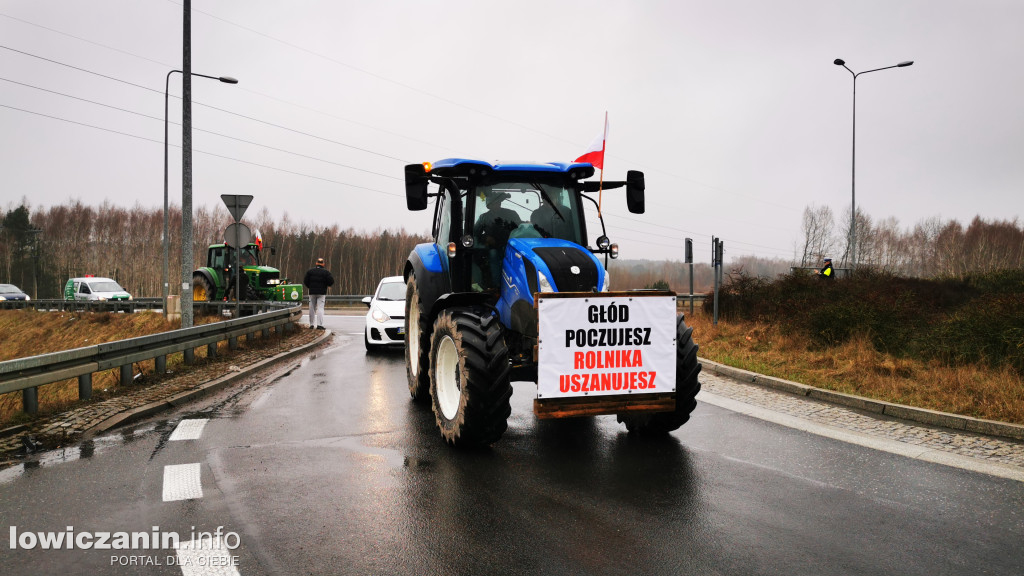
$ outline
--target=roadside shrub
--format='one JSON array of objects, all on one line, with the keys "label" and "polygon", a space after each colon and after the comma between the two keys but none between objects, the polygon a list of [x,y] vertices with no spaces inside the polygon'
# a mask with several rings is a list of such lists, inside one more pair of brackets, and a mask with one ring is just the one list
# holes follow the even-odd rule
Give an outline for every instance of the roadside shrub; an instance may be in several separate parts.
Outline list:
[{"label": "roadside shrub", "polygon": [[[1008,366],[1024,374],[1024,270],[1010,270],[972,276],[962,280],[901,278],[867,269],[859,270],[855,277],[828,281],[799,271],[770,280],[731,273],[719,293],[719,313],[722,318],[775,324],[782,333],[805,337],[812,347],[830,347],[843,345],[855,337],[866,337],[877,351],[895,355],[938,359],[952,365],[984,362],[994,367]],[[710,314],[713,306],[705,305],[704,312]]]}]

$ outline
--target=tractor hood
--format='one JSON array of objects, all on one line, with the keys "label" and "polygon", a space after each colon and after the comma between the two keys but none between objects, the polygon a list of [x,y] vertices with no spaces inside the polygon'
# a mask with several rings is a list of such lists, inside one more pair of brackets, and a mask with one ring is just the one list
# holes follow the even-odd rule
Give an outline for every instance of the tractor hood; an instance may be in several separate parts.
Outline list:
[{"label": "tractor hood", "polygon": [[[529,292],[587,292],[602,291],[606,286],[606,272],[599,259],[587,249],[570,241],[552,238],[510,238],[508,245],[512,260],[523,260],[523,272],[529,284]],[[518,262],[509,262],[515,267]]]},{"label": "tractor hood", "polygon": [[243,268],[246,272],[250,272],[257,271],[261,274],[273,273],[277,273],[280,271],[274,267],[262,266],[243,266]]}]

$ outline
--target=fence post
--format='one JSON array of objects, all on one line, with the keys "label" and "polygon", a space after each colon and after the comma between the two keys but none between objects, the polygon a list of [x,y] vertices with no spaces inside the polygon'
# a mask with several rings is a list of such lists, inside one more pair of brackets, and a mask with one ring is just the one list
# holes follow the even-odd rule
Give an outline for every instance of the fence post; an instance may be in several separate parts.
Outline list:
[{"label": "fence post", "polygon": [[91,398],[92,386],[92,373],[88,373],[78,376],[78,394],[80,400],[87,400]]},{"label": "fence post", "polygon": [[132,382],[133,370],[133,366],[134,365],[130,364],[120,366],[120,384],[123,386],[129,386]]},{"label": "fence post", "polygon": [[215,342],[207,345],[207,359],[213,359],[217,357],[217,343]]},{"label": "fence post", "polygon": [[38,387],[31,387],[23,390],[23,411],[27,413],[34,414],[38,412]]},{"label": "fence post", "polygon": [[183,351],[183,357],[185,365],[192,365],[195,359],[194,352],[194,348],[188,348]]},{"label": "fence post", "polygon": [[167,355],[158,356],[154,359],[155,363],[155,372],[159,375],[166,374],[166,367]]},{"label": "fence post", "polygon": [[230,336],[228,343],[230,351],[231,350],[236,350],[238,347],[238,337],[236,336],[232,336],[231,338]]}]

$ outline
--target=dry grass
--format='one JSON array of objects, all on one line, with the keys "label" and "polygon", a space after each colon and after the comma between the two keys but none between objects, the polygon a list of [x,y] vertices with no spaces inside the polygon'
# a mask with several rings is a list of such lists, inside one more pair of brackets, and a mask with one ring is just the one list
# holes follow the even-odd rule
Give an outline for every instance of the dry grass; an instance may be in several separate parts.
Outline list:
[{"label": "dry grass", "polygon": [[1009,368],[995,369],[980,365],[953,367],[936,362],[894,357],[875,350],[866,335],[856,336],[841,346],[819,349],[795,336],[784,335],[776,327],[751,322],[719,320],[718,326],[714,326],[709,316],[698,312],[686,320],[694,329],[694,339],[700,347],[700,356],[728,365],[814,386],[891,402],[992,420],[1024,424],[1024,378]]},{"label": "dry grass", "polygon": [[[95,345],[100,343],[125,339],[177,329],[180,325],[170,323],[159,313],[144,312],[133,314],[78,312],[39,312],[32,310],[2,310],[0,316],[0,361]],[[77,378],[38,387],[40,415],[58,412],[78,403]],[[0,427],[32,419],[22,412],[22,392],[0,394]],[[101,400],[120,394],[118,369],[93,374],[93,400]],[[135,371],[151,376],[154,370],[154,361],[150,361],[135,364]],[[168,368],[172,370],[184,363],[181,353],[168,356]],[[220,320],[214,317],[195,318],[196,325]],[[206,347],[195,350],[197,358],[205,358]],[[227,344],[221,342],[219,350]]]}]

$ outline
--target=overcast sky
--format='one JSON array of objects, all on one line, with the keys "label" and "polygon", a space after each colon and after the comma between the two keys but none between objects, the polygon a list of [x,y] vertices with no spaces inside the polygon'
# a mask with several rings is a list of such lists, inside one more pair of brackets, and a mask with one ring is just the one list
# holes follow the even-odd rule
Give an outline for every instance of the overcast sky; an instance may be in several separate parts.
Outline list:
[{"label": "overcast sky", "polygon": [[[973,218],[1010,219],[1020,217],[1024,179],[1024,3],[1019,0],[852,0],[488,1],[192,0],[192,71],[240,79],[238,86],[193,78],[193,203],[217,207],[221,194],[253,194],[253,206],[296,221],[372,230],[382,226],[428,231],[430,214],[405,210],[402,165],[458,155],[493,160],[570,161],[582,154],[610,115],[605,179],[623,179],[630,168],[647,173],[647,215],[628,214],[621,190],[605,194],[606,221],[625,258],[681,259],[683,237],[693,237],[697,261],[709,261],[711,235],[722,237],[728,256],[793,257],[804,207],[828,205],[840,216],[851,204],[852,75],[832,61],[841,57],[856,72],[914,60],[913,66],[863,74],[857,81],[857,205],[874,219],[895,217],[905,228],[931,216],[968,222]],[[163,206],[163,97],[165,74],[182,64],[182,5],[177,0],[0,0],[0,207],[9,208],[25,197],[36,208],[77,199],[90,204]],[[181,127],[171,124],[171,202],[181,202]],[[172,97],[170,120],[180,123],[181,101]],[[181,75],[170,80],[171,95],[181,95]]]}]

